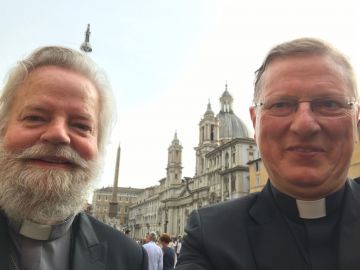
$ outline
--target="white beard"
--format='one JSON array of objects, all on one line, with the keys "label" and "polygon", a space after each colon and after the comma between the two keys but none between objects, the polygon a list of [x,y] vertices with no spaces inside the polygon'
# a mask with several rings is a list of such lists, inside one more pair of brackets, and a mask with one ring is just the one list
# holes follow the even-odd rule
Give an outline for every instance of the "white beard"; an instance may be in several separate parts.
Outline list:
[{"label": "white beard", "polygon": [[[84,209],[91,182],[96,177],[99,166],[98,160],[92,161],[84,161],[70,146],[57,146],[49,144],[38,144],[28,148],[19,153],[12,153],[4,149],[3,144],[0,142],[0,207],[11,220],[19,222],[25,219],[29,219],[37,223],[44,224],[56,223],[64,220],[68,217],[77,213]],[[51,156],[63,157],[71,161],[73,165],[72,169],[57,168],[51,169],[41,168],[32,166],[26,162],[31,158],[44,157]]]}]

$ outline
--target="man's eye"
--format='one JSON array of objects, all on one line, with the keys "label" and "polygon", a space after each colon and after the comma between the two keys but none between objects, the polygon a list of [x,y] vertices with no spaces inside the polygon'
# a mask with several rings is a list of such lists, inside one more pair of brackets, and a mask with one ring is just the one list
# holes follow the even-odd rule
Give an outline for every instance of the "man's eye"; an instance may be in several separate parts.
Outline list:
[{"label": "man's eye", "polygon": [[292,102],[288,101],[275,101],[277,102],[273,102],[269,104],[269,109],[277,109],[288,108],[292,107]]},{"label": "man's eye", "polygon": [[323,101],[319,101],[315,102],[315,106],[319,107],[317,108],[330,109],[337,109],[342,108],[341,102],[340,104],[338,101],[332,100],[321,100]]},{"label": "man's eye", "polygon": [[75,123],[74,126],[75,127],[80,130],[84,132],[91,132],[92,130],[92,128],[88,125],[80,123]]},{"label": "man's eye", "polygon": [[27,116],[26,116],[22,119],[29,122],[42,122],[46,120],[41,116],[35,115],[29,115]]}]

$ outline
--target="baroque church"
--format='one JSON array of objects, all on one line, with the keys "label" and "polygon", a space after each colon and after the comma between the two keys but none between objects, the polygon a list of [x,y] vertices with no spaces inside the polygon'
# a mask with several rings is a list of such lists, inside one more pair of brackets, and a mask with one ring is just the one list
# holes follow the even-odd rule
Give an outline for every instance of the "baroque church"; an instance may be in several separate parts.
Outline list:
[{"label": "baroque church", "polygon": [[173,236],[182,235],[189,215],[192,210],[211,204],[243,196],[249,193],[249,162],[258,158],[258,151],[254,139],[250,137],[248,129],[242,120],[234,114],[232,107],[233,99],[225,84],[225,90],[220,98],[221,107],[219,113],[215,115],[209,102],[206,110],[199,124],[199,142],[195,148],[196,158],[196,169],[193,177],[182,177],[182,147],[176,133],[168,149],[167,176],[159,181],[160,185],[149,187],[142,191],[128,208],[128,218],[126,226],[133,238],[142,239],[148,231],[166,232]]}]

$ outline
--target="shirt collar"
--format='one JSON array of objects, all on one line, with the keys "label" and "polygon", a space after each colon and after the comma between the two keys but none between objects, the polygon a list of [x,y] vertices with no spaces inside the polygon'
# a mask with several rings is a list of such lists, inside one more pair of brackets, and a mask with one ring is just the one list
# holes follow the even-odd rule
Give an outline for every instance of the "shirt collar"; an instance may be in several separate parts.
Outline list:
[{"label": "shirt collar", "polygon": [[28,238],[36,240],[53,240],[58,238],[64,235],[68,230],[71,226],[75,216],[71,216],[58,224],[49,225],[36,223],[27,219],[21,222],[13,222],[9,219],[9,226],[16,232]]},{"label": "shirt collar", "polygon": [[307,219],[312,219],[321,218],[326,216],[326,200],[327,199],[323,198],[321,199],[312,201],[308,201],[300,200],[296,199],[296,204],[299,215],[300,218]]},{"label": "shirt collar", "polygon": [[287,216],[292,218],[313,219],[324,218],[322,217],[330,216],[335,213],[339,210],[342,204],[342,200],[344,196],[345,190],[345,184],[341,189],[330,195],[324,198],[312,201],[307,201],[296,199],[278,191],[271,183],[271,190],[276,203],[279,207]]}]

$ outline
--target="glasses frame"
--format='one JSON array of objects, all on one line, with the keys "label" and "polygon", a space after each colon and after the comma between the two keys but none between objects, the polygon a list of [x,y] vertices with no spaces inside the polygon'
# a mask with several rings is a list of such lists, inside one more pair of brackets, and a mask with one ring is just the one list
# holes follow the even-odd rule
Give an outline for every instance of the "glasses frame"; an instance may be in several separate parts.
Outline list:
[{"label": "glasses frame", "polygon": [[[270,108],[274,107],[269,105],[269,108],[265,108],[265,111],[270,115],[278,117],[284,117],[292,115],[297,112],[299,107],[300,103],[310,103],[311,110],[315,115],[325,117],[339,117],[345,115],[347,111],[352,110],[355,106],[359,104],[355,98],[349,98],[340,96],[345,102],[339,101],[339,96],[329,96],[327,97],[320,97],[312,99],[301,100],[294,97],[279,97],[278,99],[274,98],[273,101],[273,105],[284,103],[288,102],[289,108],[288,106],[289,112],[276,112]],[[326,103],[326,101],[333,102],[341,105],[339,108],[340,111],[338,112],[333,111],[325,112],[318,111],[316,105],[321,105],[321,101],[322,102]],[[259,102],[254,102],[254,108],[264,108],[268,102],[266,100]]]}]

